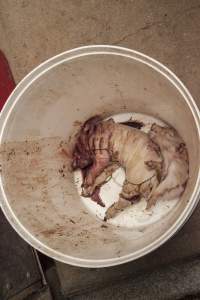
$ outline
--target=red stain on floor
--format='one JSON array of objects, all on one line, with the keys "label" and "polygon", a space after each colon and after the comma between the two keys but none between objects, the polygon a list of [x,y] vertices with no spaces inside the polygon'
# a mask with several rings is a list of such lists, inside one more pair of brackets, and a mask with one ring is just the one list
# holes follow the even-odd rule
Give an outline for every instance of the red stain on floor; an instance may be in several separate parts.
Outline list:
[{"label": "red stain on floor", "polygon": [[0,53],[0,110],[2,109],[6,101],[11,93],[15,87],[15,84],[13,76],[7,60],[5,56],[1,50]]}]

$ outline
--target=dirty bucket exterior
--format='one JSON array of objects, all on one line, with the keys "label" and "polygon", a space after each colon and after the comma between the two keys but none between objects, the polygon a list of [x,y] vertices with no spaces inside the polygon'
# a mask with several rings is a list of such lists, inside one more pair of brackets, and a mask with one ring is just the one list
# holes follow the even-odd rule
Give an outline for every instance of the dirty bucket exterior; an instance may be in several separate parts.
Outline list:
[{"label": "dirty bucket exterior", "polygon": [[[199,112],[189,92],[177,77],[163,65],[148,56],[129,49],[111,46],[88,46],[71,50],[54,57],[40,65],[23,79],[11,95],[0,116],[1,160],[2,165],[1,182],[1,206],[3,211],[10,223],[23,239],[40,251],[57,260],[74,265],[86,267],[102,267],[116,265],[136,259],[154,250],[164,243],[177,232],[189,217],[196,206],[199,198],[199,176],[200,145],[199,141],[200,125]],[[140,112],[159,118],[176,128],[185,141],[189,152],[190,168],[189,181],[183,196],[175,208],[161,220],[141,232],[136,228],[129,229],[112,226],[102,226],[103,222],[89,213],[79,198],[74,182],[74,178],[69,168],[70,163],[62,152],[63,144],[67,147],[70,137],[76,132],[78,123],[97,113],[106,116],[127,112]]]}]

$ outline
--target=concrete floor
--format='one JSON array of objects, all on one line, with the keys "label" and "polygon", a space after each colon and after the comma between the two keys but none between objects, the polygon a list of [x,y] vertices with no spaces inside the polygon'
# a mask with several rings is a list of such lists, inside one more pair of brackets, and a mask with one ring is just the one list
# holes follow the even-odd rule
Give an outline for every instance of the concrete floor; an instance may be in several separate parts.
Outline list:
[{"label": "concrete floor", "polygon": [[[189,89],[200,108],[200,86],[199,82],[200,74],[200,0],[84,0],[0,0],[0,47],[6,55],[10,63],[16,82],[20,81],[26,74],[43,61],[63,51],[83,45],[94,44],[110,44],[128,47],[140,51],[153,57],[162,62],[178,75]],[[190,238],[191,227],[194,234],[192,246],[196,252],[200,253],[200,228],[196,231],[200,214],[200,205],[195,215],[185,230],[185,241]],[[126,299],[124,295],[114,299]],[[181,235],[179,234],[180,243],[181,245]]]},{"label": "concrete floor", "polygon": [[179,264],[174,264],[166,268],[159,269],[151,273],[143,274],[135,278],[133,277],[111,286],[105,287],[99,290],[72,297],[69,300],[140,300],[150,300],[183,299],[185,296],[185,300],[195,300],[200,299],[199,289],[200,279],[199,273],[200,269],[200,260],[193,260],[187,263]]},{"label": "concrete floor", "polygon": [[83,45],[92,44],[111,44],[125,46],[141,51],[159,60],[173,70],[184,82],[198,101],[200,89],[199,81],[200,73],[200,24],[199,20],[200,10],[200,0],[98,0],[0,0],[0,33],[1,47],[6,54],[9,60],[17,82],[23,78],[27,73],[40,63],[54,55],[66,50]]}]

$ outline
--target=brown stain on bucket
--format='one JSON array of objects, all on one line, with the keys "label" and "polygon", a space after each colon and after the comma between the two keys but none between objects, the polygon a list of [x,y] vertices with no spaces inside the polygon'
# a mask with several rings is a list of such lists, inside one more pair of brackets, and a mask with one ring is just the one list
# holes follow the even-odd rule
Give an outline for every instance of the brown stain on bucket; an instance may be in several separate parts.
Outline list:
[{"label": "brown stain on bucket", "polygon": [[[73,175],[70,170],[71,160],[69,155],[70,151],[67,142],[58,137],[46,138],[32,141],[8,142],[1,145],[0,152],[0,161],[2,168],[2,178],[4,183],[4,187],[10,203],[12,203],[12,208],[15,214],[23,225],[34,235],[39,239],[48,243],[57,243],[63,245],[59,239],[68,239],[74,244],[87,243],[83,240],[94,239],[94,234],[83,228],[85,222],[86,227],[90,228],[87,218],[89,218],[89,214],[82,209],[80,210],[73,209],[74,204],[79,205],[76,188],[73,181]],[[60,151],[64,146],[67,152],[67,154]],[[9,160],[7,159],[9,153]]]},{"label": "brown stain on bucket", "polygon": [[[53,249],[57,249],[65,254],[67,246],[68,253],[72,255],[80,255],[82,250],[89,252],[93,249],[93,245],[98,245],[97,248],[100,249],[102,244],[108,245],[113,244],[115,248],[119,241],[117,235],[114,234],[111,227],[101,226],[102,222],[86,211],[79,200],[78,194],[74,182],[73,175],[70,170],[70,166],[71,162],[70,155],[63,154],[60,150],[64,147],[70,154],[70,148],[67,142],[58,136],[53,138],[45,138],[32,141],[27,141],[19,142],[15,141],[2,144],[0,150],[0,163],[2,166],[2,178],[5,191],[11,205],[13,212],[27,230],[29,235],[31,234],[44,244]],[[7,160],[8,153],[12,152],[11,159]],[[65,174],[64,178],[61,174]]]},{"label": "brown stain on bucket", "polygon": [[67,226],[64,226],[56,225],[55,228],[49,229],[44,230],[40,232],[40,234],[47,238],[50,236],[55,235],[63,236],[61,235],[63,235],[68,231]]}]

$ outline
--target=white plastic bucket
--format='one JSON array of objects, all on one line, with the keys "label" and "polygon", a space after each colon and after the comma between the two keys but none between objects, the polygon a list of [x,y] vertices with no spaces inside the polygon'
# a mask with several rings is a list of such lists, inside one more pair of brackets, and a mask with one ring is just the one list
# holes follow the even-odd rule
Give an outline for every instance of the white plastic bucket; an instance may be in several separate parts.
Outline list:
[{"label": "white plastic bucket", "polygon": [[[199,141],[200,127],[200,119],[198,110],[192,97],[180,80],[167,68],[155,60],[145,55],[135,51],[119,47],[109,46],[86,46],[68,51],[54,57],[37,67],[20,82],[10,97],[3,110],[0,117],[1,161],[2,166],[0,195],[2,208],[7,218],[16,231],[31,245],[45,254],[63,262],[78,266],[91,267],[100,267],[116,265],[136,259],[156,249],[170,238],[188,219],[197,204],[199,195],[199,177],[200,145]],[[62,152],[62,147],[66,146],[70,136],[78,129],[77,125],[93,115],[100,114],[107,116],[127,112],[136,112],[148,114],[161,119],[176,128],[186,143],[189,152],[190,172],[188,184],[182,198],[170,213],[154,224],[142,231],[135,228],[126,228],[108,225],[104,227],[102,221],[89,213],[81,201],[74,183],[74,176],[68,169],[67,157]]]}]

